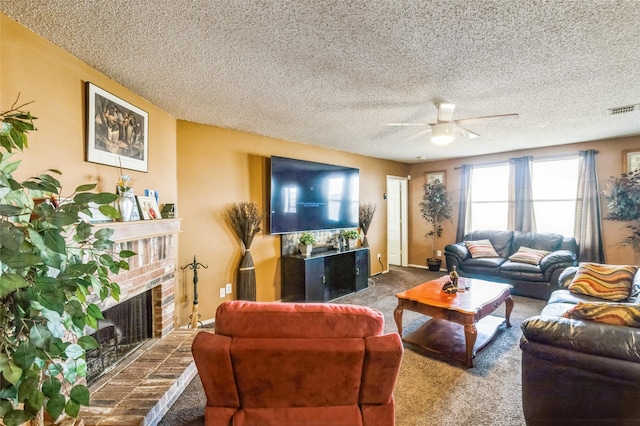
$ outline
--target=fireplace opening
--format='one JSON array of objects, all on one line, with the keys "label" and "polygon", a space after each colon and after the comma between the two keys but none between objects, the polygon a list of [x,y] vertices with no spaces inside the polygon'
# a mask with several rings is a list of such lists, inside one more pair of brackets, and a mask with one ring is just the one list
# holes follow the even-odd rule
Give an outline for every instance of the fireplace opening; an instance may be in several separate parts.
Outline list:
[{"label": "fireplace opening", "polygon": [[152,339],[153,333],[152,313],[153,314],[151,289],[141,294],[126,300],[108,309],[103,312],[104,320],[98,320],[98,329],[89,328],[88,333],[98,341],[99,347],[93,350],[87,351],[86,357],[87,365],[87,381],[88,385],[95,383],[103,374],[109,371],[147,340]]}]

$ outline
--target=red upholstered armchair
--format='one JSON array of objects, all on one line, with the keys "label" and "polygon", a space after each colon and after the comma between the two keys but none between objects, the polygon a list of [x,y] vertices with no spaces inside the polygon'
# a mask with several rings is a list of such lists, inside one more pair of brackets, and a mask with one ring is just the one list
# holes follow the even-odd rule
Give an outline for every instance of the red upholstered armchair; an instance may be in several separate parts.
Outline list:
[{"label": "red upholstered armchair", "polygon": [[205,417],[206,425],[391,425],[395,423],[393,392],[403,353],[400,337],[396,333],[383,335],[384,318],[380,312],[369,308],[351,305],[275,303],[232,301],[221,304],[216,313],[215,334],[200,331],[193,342],[192,351],[207,399]]}]

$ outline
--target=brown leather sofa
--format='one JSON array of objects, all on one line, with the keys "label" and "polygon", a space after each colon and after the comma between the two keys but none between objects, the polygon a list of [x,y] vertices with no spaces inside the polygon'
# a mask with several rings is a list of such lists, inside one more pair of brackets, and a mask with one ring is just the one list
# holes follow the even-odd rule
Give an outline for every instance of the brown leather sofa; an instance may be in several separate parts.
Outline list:
[{"label": "brown leather sofa", "polygon": [[[522,395],[524,416],[528,426],[575,425],[640,425],[640,328],[602,323],[590,320],[566,318],[562,315],[579,302],[611,302],[600,298],[572,293],[566,287],[554,292],[540,315],[526,319],[522,324],[523,336],[520,343],[522,355]],[[635,273],[629,298],[621,302],[636,304],[640,303],[640,273]],[[569,268],[560,276],[560,283],[568,283],[578,268]]]},{"label": "brown leather sofa", "polygon": [[[460,276],[481,279],[513,285],[512,294],[540,299],[547,300],[551,292],[557,289],[556,283],[559,276],[565,268],[577,265],[578,246],[574,238],[552,233],[538,233],[534,232],[481,230],[472,232],[465,235],[462,242],[446,245],[445,250],[446,264],[449,271],[455,266]],[[517,252],[520,247],[549,251],[550,253],[540,260],[538,265],[516,262],[509,260],[510,256]],[[489,240],[498,256],[494,257],[473,258],[464,241]]]},{"label": "brown leather sofa", "polygon": [[192,346],[192,351],[206,397],[205,420],[206,425],[393,425],[395,421],[393,391],[398,374],[404,347],[397,333],[383,335],[384,318],[380,312],[366,307],[334,304],[319,304],[269,303],[234,301],[221,304],[216,313],[215,334],[203,331],[196,336]]}]

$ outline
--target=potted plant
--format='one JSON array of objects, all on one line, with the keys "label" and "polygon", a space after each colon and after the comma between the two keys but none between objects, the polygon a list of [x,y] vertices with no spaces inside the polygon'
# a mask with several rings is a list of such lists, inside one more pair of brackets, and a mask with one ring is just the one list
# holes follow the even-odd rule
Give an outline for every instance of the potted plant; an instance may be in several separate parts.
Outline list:
[{"label": "potted plant", "polygon": [[312,251],[313,245],[316,241],[314,234],[309,231],[303,231],[300,235],[298,243],[299,250],[303,256],[310,256]]},{"label": "potted plant", "polygon": [[348,245],[350,249],[354,248],[356,244],[356,240],[358,239],[359,235],[358,231],[355,229],[349,229],[351,230],[347,230],[343,231],[343,237],[348,241]]},{"label": "potted plant", "polygon": [[420,208],[422,216],[431,226],[431,230],[424,236],[432,239],[433,247],[432,257],[427,259],[427,265],[430,271],[438,271],[441,266],[441,259],[436,257],[437,251],[437,240],[442,234],[443,229],[441,223],[444,219],[450,219],[452,210],[450,197],[446,190],[444,185],[438,178],[424,185],[424,191],[423,200],[420,204]]},{"label": "potted plant", "polygon": [[607,206],[609,214],[605,219],[609,220],[627,222],[631,223],[628,227],[632,232],[622,243],[631,245],[636,252],[640,251],[640,224],[638,223],[640,219],[640,168],[627,173],[623,173],[617,178],[611,177],[605,195],[608,202]]},{"label": "potted plant", "polygon": [[4,425],[43,424],[45,411],[54,421],[64,414],[76,418],[81,405],[89,405],[89,390],[83,383],[87,368],[86,351],[97,348],[99,343],[92,337],[84,335],[85,327],[98,329],[98,320],[103,318],[100,308],[95,303],[111,296],[118,300],[120,288],[110,277],[129,266],[123,258],[135,255],[128,250],[113,254],[112,229],[102,229],[94,233],[86,218],[91,216],[90,203],[98,205],[101,213],[114,219],[120,216],[110,204],[116,200],[116,194],[92,192],[96,184],[81,185],[60,204],[62,185],[54,176],[61,172],[51,170],[21,182],[14,179],[13,174],[19,167],[20,161],[11,161],[12,151],[23,151],[27,146],[27,133],[35,129],[32,116],[14,104],[10,110],[0,113],[0,370],[0,417]]}]

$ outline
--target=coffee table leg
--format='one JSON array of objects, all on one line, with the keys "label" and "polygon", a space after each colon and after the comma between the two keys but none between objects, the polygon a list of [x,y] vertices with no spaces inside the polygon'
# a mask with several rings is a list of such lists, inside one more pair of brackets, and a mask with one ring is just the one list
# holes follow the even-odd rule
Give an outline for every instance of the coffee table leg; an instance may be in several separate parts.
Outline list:
[{"label": "coffee table leg", "polygon": [[398,330],[400,337],[402,337],[402,326],[403,308],[399,305],[395,308],[394,313],[394,317]]},{"label": "coffee table leg", "polygon": [[514,302],[513,298],[510,296],[505,299],[506,313],[505,318],[506,316],[506,325],[507,327],[511,327],[510,320],[510,315],[514,306]]},{"label": "coffee table leg", "polygon": [[473,368],[473,352],[477,337],[477,329],[474,323],[471,325],[465,325],[464,328],[465,337],[466,355],[466,363],[468,367]]}]

